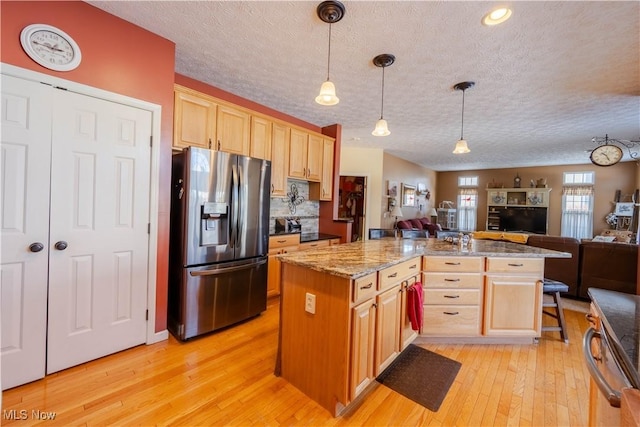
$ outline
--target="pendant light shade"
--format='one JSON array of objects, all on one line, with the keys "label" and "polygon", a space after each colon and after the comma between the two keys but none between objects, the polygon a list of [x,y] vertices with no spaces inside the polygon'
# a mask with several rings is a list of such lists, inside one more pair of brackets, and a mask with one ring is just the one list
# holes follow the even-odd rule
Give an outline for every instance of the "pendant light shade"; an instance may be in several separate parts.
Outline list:
[{"label": "pendant light shade", "polygon": [[329,74],[330,70],[331,42],[331,24],[340,21],[344,15],[345,11],[344,5],[341,2],[333,0],[328,0],[319,4],[317,8],[317,16],[324,22],[329,23],[329,41],[327,67],[327,80],[322,84],[319,95],[314,100],[319,104],[329,106],[339,104],[339,99],[336,95],[335,85],[331,82]]},{"label": "pendant light shade", "polygon": [[462,154],[469,153],[470,151],[467,144],[467,141],[463,139],[459,139],[461,140],[458,140],[453,151],[454,154]]},{"label": "pendant light shade", "polygon": [[334,105],[339,103],[339,99],[336,95],[335,85],[329,79],[322,84],[319,95],[314,99],[318,104],[325,105]]},{"label": "pendant light shade", "polygon": [[464,122],[464,94],[465,90],[474,86],[475,82],[468,81],[466,82],[462,82],[454,85],[454,89],[463,91],[462,111],[461,122],[461,135],[460,140],[458,140],[452,154],[465,154],[470,152],[466,141],[463,136]]},{"label": "pendant light shade", "polygon": [[390,133],[388,126],[387,121],[381,118],[376,123],[375,128],[372,133],[372,135],[377,136],[388,136]]},{"label": "pendant light shade", "polygon": [[374,130],[372,131],[372,135],[377,136],[386,136],[390,134],[388,127],[387,121],[383,119],[384,97],[384,69],[389,66],[393,64],[395,60],[395,56],[391,54],[383,54],[376,56],[373,60],[373,64],[378,67],[382,67],[382,80],[381,103],[381,112],[380,119],[376,123]]}]

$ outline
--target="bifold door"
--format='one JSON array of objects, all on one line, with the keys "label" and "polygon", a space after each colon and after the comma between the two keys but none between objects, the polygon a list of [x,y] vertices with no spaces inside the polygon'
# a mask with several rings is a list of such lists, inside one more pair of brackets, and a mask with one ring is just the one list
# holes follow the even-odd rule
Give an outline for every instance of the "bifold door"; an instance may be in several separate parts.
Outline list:
[{"label": "bifold door", "polygon": [[2,75],[2,162],[13,166],[2,170],[2,235],[1,286],[2,334],[1,338],[2,389],[29,382],[50,373],[140,344],[145,341],[148,244],[151,115],[148,111]]}]

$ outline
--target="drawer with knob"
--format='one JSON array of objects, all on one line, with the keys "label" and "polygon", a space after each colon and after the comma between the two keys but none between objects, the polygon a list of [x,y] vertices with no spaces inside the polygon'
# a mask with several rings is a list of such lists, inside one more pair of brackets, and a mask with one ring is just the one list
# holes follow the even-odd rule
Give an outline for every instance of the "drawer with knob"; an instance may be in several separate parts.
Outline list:
[{"label": "drawer with knob", "polygon": [[480,326],[480,306],[435,305],[424,305],[423,332],[424,335],[442,335],[445,330],[447,336],[455,335],[472,336],[480,335],[481,331]]}]

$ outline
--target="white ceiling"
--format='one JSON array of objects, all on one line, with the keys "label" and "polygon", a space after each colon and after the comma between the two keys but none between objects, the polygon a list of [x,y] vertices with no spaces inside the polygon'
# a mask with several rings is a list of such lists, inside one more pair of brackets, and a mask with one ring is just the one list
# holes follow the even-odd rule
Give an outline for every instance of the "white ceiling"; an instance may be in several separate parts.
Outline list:
[{"label": "white ceiling", "polygon": [[[175,42],[177,72],[296,117],[319,126],[341,123],[343,146],[382,148],[391,154],[438,171],[587,163],[593,136],[640,141],[640,1],[610,1],[600,2],[566,1],[459,2],[447,1],[344,1],[346,12],[343,20],[332,25],[330,79],[335,83],[340,103],[334,106],[320,106],[313,101],[326,77],[329,26],[316,16],[318,2],[296,1],[88,1],[95,6]],[[392,133],[385,138],[370,135],[380,114],[382,70],[372,64],[372,58],[381,53],[395,54],[396,62],[385,70],[384,116]],[[472,152],[457,156],[451,152],[461,133],[462,92],[452,89],[460,81],[475,81],[476,85],[465,92],[464,135]],[[514,13],[509,21],[492,28],[480,23],[483,14],[501,4],[509,4]]]}]

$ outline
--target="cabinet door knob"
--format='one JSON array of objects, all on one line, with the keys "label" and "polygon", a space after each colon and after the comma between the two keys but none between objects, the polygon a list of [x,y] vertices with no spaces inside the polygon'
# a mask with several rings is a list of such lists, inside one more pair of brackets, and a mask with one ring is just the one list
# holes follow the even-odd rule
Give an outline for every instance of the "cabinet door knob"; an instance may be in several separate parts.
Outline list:
[{"label": "cabinet door knob", "polygon": [[42,251],[44,249],[44,245],[42,243],[38,242],[34,242],[29,246],[29,250],[34,253]]},{"label": "cabinet door knob", "polygon": [[68,243],[65,241],[59,241],[55,243],[54,247],[58,250],[64,250],[68,247]]}]

